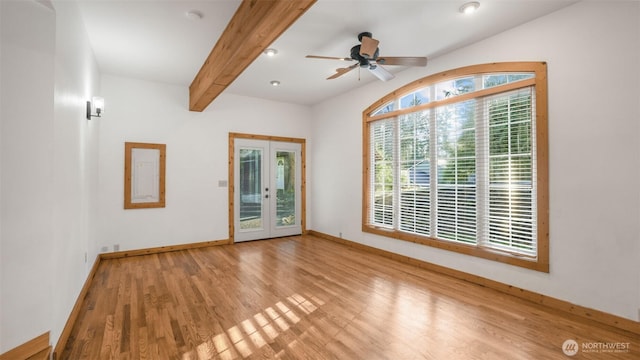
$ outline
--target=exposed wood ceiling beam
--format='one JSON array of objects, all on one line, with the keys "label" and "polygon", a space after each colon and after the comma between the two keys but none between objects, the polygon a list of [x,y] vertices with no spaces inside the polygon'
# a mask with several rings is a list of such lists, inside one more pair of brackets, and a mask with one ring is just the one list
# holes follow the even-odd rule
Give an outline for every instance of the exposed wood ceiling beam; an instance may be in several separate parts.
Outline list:
[{"label": "exposed wood ceiling beam", "polygon": [[243,0],[239,7],[191,84],[189,88],[189,111],[202,111],[228,86],[273,42],[318,0]]}]

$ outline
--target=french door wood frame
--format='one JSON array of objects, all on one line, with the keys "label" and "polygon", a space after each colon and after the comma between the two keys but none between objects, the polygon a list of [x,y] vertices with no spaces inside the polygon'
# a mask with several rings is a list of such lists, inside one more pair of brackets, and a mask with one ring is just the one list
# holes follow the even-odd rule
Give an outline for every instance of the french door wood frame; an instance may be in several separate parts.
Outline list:
[{"label": "french door wood frame", "polygon": [[229,243],[235,243],[235,182],[235,176],[234,172],[235,164],[235,139],[246,139],[272,141],[281,142],[298,143],[301,147],[300,156],[301,154],[301,217],[301,231],[303,235],[307,233],[306,226],[306,153],[305,149],[306,145],[306,140],[302,138],[297,138],[273,136],[239,133],[229,133],[228,154],[229,158],[228,165],[228,191],[229,211],[228,215],[229,237]]}]

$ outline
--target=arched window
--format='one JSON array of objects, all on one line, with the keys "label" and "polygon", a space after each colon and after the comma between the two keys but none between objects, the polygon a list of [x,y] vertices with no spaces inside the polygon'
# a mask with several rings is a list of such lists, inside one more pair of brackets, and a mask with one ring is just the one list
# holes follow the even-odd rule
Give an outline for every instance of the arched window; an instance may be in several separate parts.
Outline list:
[{"label": "arched window", "polygon": [[470,66],[432,75],[409,84],[380,99],[363,112],[364,155],[363,174],[363,231],[449,250],[542,271],[548,272],[547,87],[546,62],[512,62]]}]

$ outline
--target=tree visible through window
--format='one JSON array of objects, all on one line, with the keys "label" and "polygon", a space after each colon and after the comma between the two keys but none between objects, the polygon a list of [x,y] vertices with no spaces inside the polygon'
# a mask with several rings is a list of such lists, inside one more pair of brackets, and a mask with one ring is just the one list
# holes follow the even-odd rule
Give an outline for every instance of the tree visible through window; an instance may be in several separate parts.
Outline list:
[{"label": "tree visible through window", "polygon": [[546,63],[505,63],[467,67],[421,79],[381,99],[364,112],[365,130],[365,175],[363,227],[365,231],[496,260],[548,272],[546,125]]}]

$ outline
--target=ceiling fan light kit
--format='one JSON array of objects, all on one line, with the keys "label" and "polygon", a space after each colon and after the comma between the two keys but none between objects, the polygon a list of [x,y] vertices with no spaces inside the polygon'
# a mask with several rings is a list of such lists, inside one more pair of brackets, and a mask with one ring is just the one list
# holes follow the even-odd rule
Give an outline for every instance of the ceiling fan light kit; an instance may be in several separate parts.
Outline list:
[{"label": "ceiling fan light kit", "polygon": [[386,81],[390,80],[395,77],[392,73],[385,69],[381,66],[377,65],[371,65],[369,68],[370,72],[379,79],[383,81]]},{"label": "ceiling fan light kit", "polygon": [[380,57],[379,41],[373,38],[371,32],[363,32],[358,35],[358,40],[362,43],[352,47],[350,53],[350,58],[345,58],[310,55],[305,56],[309,58],[350,61],[357,61],[357,63],[348,67],[336,69],[336,73],[326,79],[329,80],[339,77],[358,67],[368,69],[374,76],[383,81],[388,81],[396,76],[380,65],[422,66],[426,66],[427,62],[427,57]]}]

